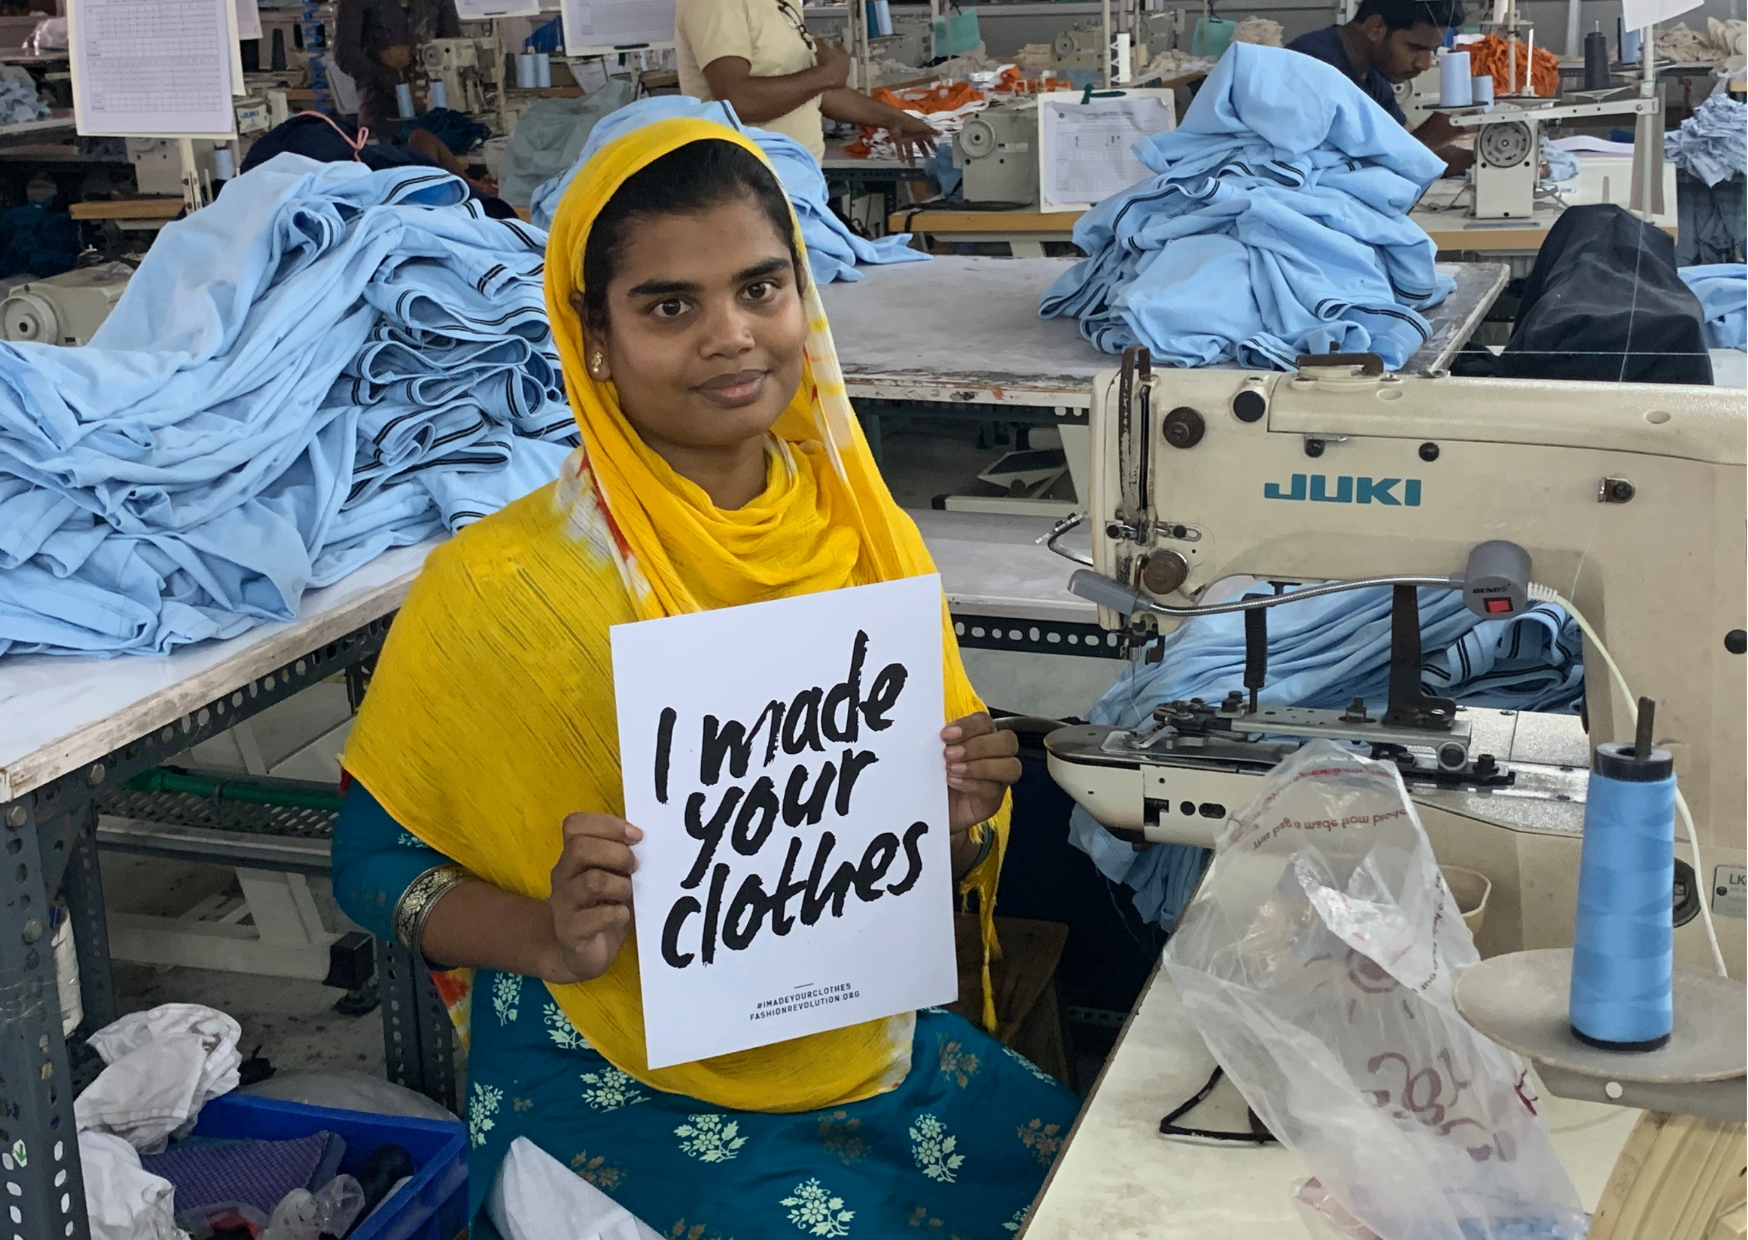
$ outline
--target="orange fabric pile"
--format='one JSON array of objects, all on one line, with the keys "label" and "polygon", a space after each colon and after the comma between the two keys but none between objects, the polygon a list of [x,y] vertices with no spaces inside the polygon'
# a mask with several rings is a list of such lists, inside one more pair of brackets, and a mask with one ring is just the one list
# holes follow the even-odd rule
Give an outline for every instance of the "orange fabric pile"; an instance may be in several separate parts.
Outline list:
[{"label": "orange fabric pile", "polygon": [[[965,82],[946,82],[926,86],[904,87],[897,91],[880,86],[871,91],[871,98],[904,111],[927,115],[956,112],[973,103],[986,99],[988,95]],[[1046,72],[1029,80],[1018,66],[1010,65],[1005,67],[989,93],[997,95],[1035,94],[1042,91],[1072,89],[1072,83]],[[872,140],[879,129],[863,125],[859,137],[845,146],[845,154],[855,158],[869,158],[873,153]],[[945,133],[940,140],[945,143],[951,140]]]},{"label": "orange fabric pile", "polygon": [[[1513,87],[1513,63],[1515,59],[1516,88],[1519,93],[1532,93],[1538,96],[1553,97],[1558,93],[1560,78],[1558,57],[1541,47],[1534,48],[1533,65],[1529,61],[1527,44],[1513,39],[1508,47],[1506,41],[1496,34],[1489,34],[1477,42],[1456,49],[1470,53],[1473,76],[1491,75],[1496,95],[1503,96]],[[1526,67],[1530,67],[1531,77],[1526,83]]]}]

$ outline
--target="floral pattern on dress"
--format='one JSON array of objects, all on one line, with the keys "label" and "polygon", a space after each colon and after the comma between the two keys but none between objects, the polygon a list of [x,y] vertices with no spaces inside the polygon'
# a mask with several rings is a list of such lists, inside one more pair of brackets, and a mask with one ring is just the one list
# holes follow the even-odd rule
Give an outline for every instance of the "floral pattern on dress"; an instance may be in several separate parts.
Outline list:
[{"label": "floral pattern on dress", "polygon": [[571,1050],[588,1050],[592,1049],[583,1034],[575,1027],[557,1004],[549,1000],[544,1006],[543,1019],[548,1035],[553,1043],[562,1049]]},{"label": "floral pattern on dress", "polygon": [[501,1089],[487,1084],[476,1082],[473,1086],[468,1106],[468,1125],[470,1141],[475,1148],[485,1145],[486,1134],[496,1125],[494,1117],[502,1101],[503,1093]]},{"label": "floral pattern on dress", "polygon": [[1065,1142],[1060,1125],[1053,1123],[1046,1124],[1039,1118],[1034,1118],[1029,1123],[1023,1124],[1017,1130],[1020,1141],[1032,1150],[1041,1165],[1048,1167]]},{"label": "floral pattern on dress", "polygon": [[840,1109],[820,1118],[816,1131],[822,1148],[836,1156],[843,1165],[847,1166],[866,1157],[870,1150],[870,1142],[862,1130],[862,1120],[850,1116],[846,1110]]},{"label": "floral pattern on dress", "polygon": [[726,1237],[718,1230],[711,1230],[706,1224],[698,1223],[689,1224],[686,1219],[680,1218],[663,1235],[668,1240],[734,1240],[734,1237]]},{"label": "floral pattern on dress", "polygon": [[675,1129],[675,1135],[681,1138],[680,1149],[684,1153],[705,1163],[716,1163],[732,1160],[747,1143],[748,1138],[739,1135],[739,1124],[721,1114],[707,1113],[689,1116],[686,1122]]},{"label": "floral pattern on dress", "polygon": [[584,1090],[582,1095],[585,1102],[596,1110],[609,1111],[647,1101],[648,1097],[638,1086],[634,1078],[614,1067],[608,1066],[600,1071],[582,1074],[580,1078],[589,1088]]},{"label": "floral pattern on dress", "polygon": [[605,1156],[597,1155],[591,1157],[585,1149],[570,1160],[570,1167],[578,1176],[598,1189],[609,1191],[619,1186],[627,1176],[624,1167],[607,1164]]},{"label": "floral pattern on dress", "polygon": [[911,1212],[906,1221],[910,1227],[924,1230],[931,1240],[964,1240],[958,1232],[947,1228],[944,1220],[932,1215],[926,1207],[918,1206]]},{"label": "floral pattern on dress", "polygon": [[1015,1212],[1011,1219],[1003,1224],[1004,1230],[1017,1233],[1025,1223],[1029,1212],[1029,1205]]},{"label": "floral pattern on dress", "polygon": [[982,1066],[978,1056],[963,1049],[963,1044],[956,1040],[950,1040],[943,1036],[938,1039],[940,1072],[942,1076],[953,1082],[961,1089],[966,1088]]},{"label": "floral pattern on dress", "polygon": [[510,1024],[516,1020],[519,1014],[519,1001],[523,982],[519,975],[508,973],[500,973],[495,976],[492,987],[492,1008],[501,1026]]},{"label": "floral pattern on dress", "polygon": [[933,1114],[924,1113],[908,1129],[913,1144],[912,1153],[918,1167],[927,1177],[938,1182],[951,1183],[957,1180],[957,1171],[964,1162],[964,1156],[955,1152],[957,1140],[947,1132],[941,1120]]},{"label": "floral pattern on dress", "polygon": [[832,1195],[813,1177],[795,1186],[790,1196],[783,1199],[779,1205],[789,1208],[788,1219],[798,1229],[813,1236],[830,1237],[841,1237],[849,1235],[849,1225],[854,1217],[854,1211],[846,1209],[843,1199]]}]

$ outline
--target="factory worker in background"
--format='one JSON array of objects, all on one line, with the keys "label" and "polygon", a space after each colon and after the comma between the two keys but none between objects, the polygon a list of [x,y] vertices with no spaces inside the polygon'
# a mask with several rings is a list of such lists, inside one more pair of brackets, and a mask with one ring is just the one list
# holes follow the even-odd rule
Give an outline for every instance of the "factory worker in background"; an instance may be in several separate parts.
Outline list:
[{"label": "factory worker in background", "polygon": [[356,80],[359,96],[359,124],[384,143],[393,141],[402,127],[394,92],[423,43],[434,39],[461,37],[460,20],[453,0],[337,0],[333,53],[339,68]]},{"label": "factory worker in background", "polygon": [[[1461,0],[1363,0],[1353,21],[1309,32],[1290,42],[1287,48],[1326,62],[1344,73],[1397,122],[1406,125],[1406,118],[1395,97],[1394,85],[1408,82],[1431,67],[1436,51],[1443,46],[1446,29],[1461,27],[1464,16]],[[1473,150],[1455,145],[1463,132],[1441,113],[1435,111],[1413,134],[1446,162],[1450,173],[1464,172],[1473,162]]]},{"label": "factory worker in background", "polygon": [[805,25],[799,0],[677,0],[675,37],[682,94],[729,103],[744,124],[790,136],[821,160],[825,151],[822,119],[886,128],[907,162],[933,149],[934,130],[924,121],[848,88],[849,56],[835,44],[816,41]]}]

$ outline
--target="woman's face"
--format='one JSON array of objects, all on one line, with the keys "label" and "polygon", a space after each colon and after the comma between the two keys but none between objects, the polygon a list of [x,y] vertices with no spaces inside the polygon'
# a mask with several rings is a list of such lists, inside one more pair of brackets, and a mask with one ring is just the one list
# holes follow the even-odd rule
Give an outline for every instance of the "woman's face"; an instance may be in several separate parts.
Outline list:
[{"label": "woman's face", "polygon": [[613,279],[606,292],[608,319],[604,333],[587,332],[586,355],[593,376],[615,382],[624,414],[646,443],[691,448],[727,447],[764,435],[778,419],[800,384],[807,323],[790,249],[754,200],[746,198],[694,214],[633,218],[625,229]]}]

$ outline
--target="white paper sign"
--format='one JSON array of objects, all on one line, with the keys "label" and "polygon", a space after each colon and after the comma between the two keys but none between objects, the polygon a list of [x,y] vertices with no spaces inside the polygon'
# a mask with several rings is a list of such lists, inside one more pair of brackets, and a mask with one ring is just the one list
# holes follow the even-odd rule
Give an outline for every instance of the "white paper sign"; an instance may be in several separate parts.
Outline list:
[{"label": "white paper sign", "polygon": [[77,132],[83,135],[225,137],[235,133],[233,96],[242,86],[234,0],[81,0],[69,8],[69,37]]},{"label": "white paper sign", "polygon": [[256,40],[264,37],[257,0],[235,0],[237,27],[237,37],[242,40]]},{"label": "white paper sign", "polygon": [[676,0],[563,0],[561,8],[566,49],[573,56],[585,49],[645,46],[655,44],[671,45],[675,37]]},{"label": "white paper sign", "polygon": [[957,993],[945,771],[940,581],[929,576],[618,626],[612,644],[627,819],[644,830],[633,887],[648,1062],[659,1069],[952,1001]]},{"label": "white paper sign", "polygon": [[537,16],[541,9],[539,0],[455,0],[460,20],[478,20],[509,16]]},{"label": "white paper sign", "polygon": [[1665,22],[1701,6],[1701,0],[1622,0],[1622,19],[1627,30],[1639,30],[1652,25]]},{"label": "white paper sign", "polygon": [[1041,208],[1046,211],[1085,208],[1153,176],[1131,150],[1137,141],[1153,134],[1173,129],[1175,122],[1175,104],[1171,91],[1150,88],[1126,90],[1121,96],[1086,100],[1077,92],[1049,92],[1039,97]]}]

